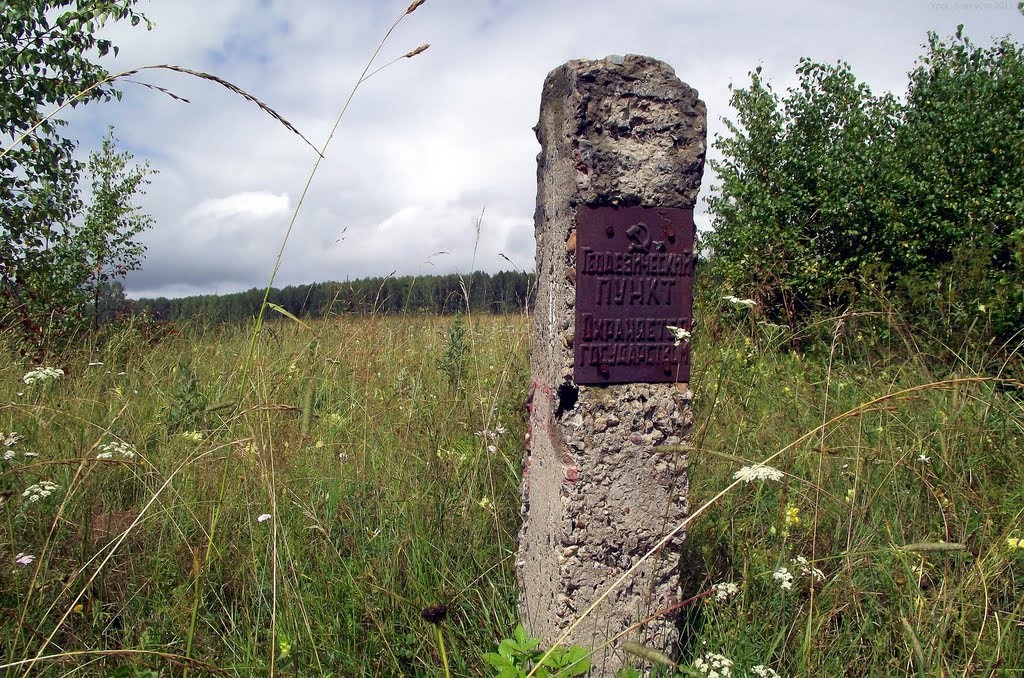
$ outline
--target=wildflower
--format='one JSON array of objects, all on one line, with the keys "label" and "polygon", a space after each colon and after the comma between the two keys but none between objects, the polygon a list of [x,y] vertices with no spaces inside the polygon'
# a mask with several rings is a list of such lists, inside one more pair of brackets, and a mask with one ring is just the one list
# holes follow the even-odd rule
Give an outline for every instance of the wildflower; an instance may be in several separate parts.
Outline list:
[{"label": "wildflower", "polygon": [[792,589],[794,578],[792,573],[785,567],[781,567],[774,571],[772,577],[784,591],[788,591]]},{"label": "wildflower", "polygon": [[485,510],[491,511],[494,507],[493,504],[489,497],[484,496],[479,500],[478,505]]},{"label": "wildflower", "polygon": [[779,674],[772,668],[762,665],[757,665],[751,668],[752,673],[760,678],[780,678]]},{"label": "wildflower", "polygon": [[1011,537],[1006,539],[1007,546],[1008,550],[1013,551],[1020,550],[1024,549],[1024,538],[1016,537]]},{"label": "wildflower", "polygon": [[487,448],[488,453],[492,454],[492,455],[497,453],[497,447],[494,445],[488,445]]},{"label": "wildflower", "polygon": [[265,514],[262,514],[257,517],[257,521],[258,523],[262,523],[267,521],[271,519],[272,515],[268,513],[263,513]]},{"label": "wildflower", "polygon": [[694,666],[704,678],[730,678],[733,661],[720,654],[712,653],[706,653],[694,661]]},{"label": "wildflower", "polygon": [[799,525],[801,521],[800,516],[800,509],[796,505],[788,504],[785,512],[784,521],[786,526],[794,526]]},{"label": "wildflower", "polygon": [[12,432],[8,434],[0,434],[0,442],[3,446],[8,448],[12,447],[20,441],[21,437],[18,433]]},{"label": "wildflower", "polygon": [[495,429],[493,430],[485,428],[479,431],[474,432],[475,436],[481,437],[489,441],[494,441],[501,435],[507,432],[506,428],[500,425]]},{"label": "wildflower", "polygon": [[822,582],[825,578],[824,574],[820,569],[813,567],[805,557],[801,556],[798,556],[790,561],[799,568],[801,574],[810,578],[817,582]]},{"label": "wildflower", "polygon": [[189,431],[185,431],[178,434],[182,439],[192,442],[197,443],[202,441],[203,437],[201,432],[193,430]]},{"label": "wildflower", "polygon": [[845,499],[847,503],[852,503],[855,496],[855,489],[851,488],[847,490]]},{"label": "wildflower", "polygon": [[917,458],[917,461],[923,464],[927,464],[931,462],[930,458],[926,454],[922,452]]},{"label": "wildflower", "polygon": [[10,461],[16,456],[16,452],[10,449],[5,451],[2,457],[3,461]]},{"label": "wildflower", "polygon": [[32,502],[36,502],[47,497],[59,488],[58,484],[48,481],[41,481],[28,487],[21,495],[27,498]]},{"label": "wildflower", "polygon": [[691,332],[683,328],[677,327],[678,326],[667,325],[666,328],[673,338],[674,342],[674,346],[678,346],[683,342],[689,342],[692,336]]},{"label": "wildflower", "polygon": [[112,441],[100,446],[99,450],[103,450],[95,457],[99,460],[111,460],[119,457],[125,459],[133,459],[136,455],[135,448],[129,444],[119,441]]},{"label": "wildflower", "polygon": [[44,382],[57,379],[64,376],[64,372],[61,368],[41,367],[30,371],[23,376],[23,382],[28,385],[38,382]]},{"label": "wildflower", "polygon": [[31,564],[37,559],[35,555],[23,553],[19,552],[15,558],[15,563],[22,567],[26,567]]},{"label": "wildflower", "polygon": [[30,458],[39,457],[38,453],[25,451],[27,452],[22,453],[23,457]]},{"label": "wildflower", "polygon": [[734,480],[741,480],[747,483],[750,483],[756,480],[764,480],[781,481],[783,475],[781,471],[772,467],[761,464],[756,464],[743,467],[733,474]]},{"label": "wildflower", "polygon": [[757,304],[753,299],[742,299],[732,295],[723,296],[723,300],[737,307],[752,308]]},{"label": "wildflower", "polygon": [[715,593],[715,599],[719,602],[724,602],[728,600],[739,592],[738,586],[732,582],[725,582],[716,584],[712,587]]},{"label": "wildflower", "polygon": [[99,361],[95,361],[93,362],[89,362],[88,365],[90,367],[103,366],[104,364],[105,363]]}]

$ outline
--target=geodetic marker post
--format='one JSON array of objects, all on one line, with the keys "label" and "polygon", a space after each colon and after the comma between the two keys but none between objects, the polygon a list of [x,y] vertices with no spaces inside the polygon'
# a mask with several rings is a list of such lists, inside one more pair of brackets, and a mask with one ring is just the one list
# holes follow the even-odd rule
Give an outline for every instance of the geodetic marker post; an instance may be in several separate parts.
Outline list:
[{"label": "geodetic marker post", "polygon": [[[550,645],[615,581],[687,516],[687,458],[677,447],[687,442],[692,419],[689,383],[690,344],[679,336],[692,328],[692,284],[695,259],[693,211],[702,177],[706,146],[706,111],[695,90],[678,80],[670,66],[649,57],[630,55],[594,61],[574,59],[551,72],[544,83],[537,135],[543,149],[538,157],[538,192],[535,219],[538,276],[531,361],[530,429],[524,466],[523,515],[517,570],[521,590],[520,612],[528,631]],[[567,641],[594,649],[636,624],[679,602],[679,536],[644,564],[576,629]],[[638,640],[661,650],[671,650],[678,637],[671,612],[630,631],[621,640]],[[626,661],[613,643],[593,657],[596,675],[610,675]]]}]

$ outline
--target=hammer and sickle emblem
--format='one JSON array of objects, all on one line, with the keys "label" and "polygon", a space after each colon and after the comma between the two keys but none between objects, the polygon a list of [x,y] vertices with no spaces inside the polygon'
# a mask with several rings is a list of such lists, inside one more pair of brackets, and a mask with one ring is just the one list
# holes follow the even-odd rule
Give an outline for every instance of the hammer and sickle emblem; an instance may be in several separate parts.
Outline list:
[{"label": "hammer and sickle emblem", "polygon": [[629,253],[648,253],[653,245],[655,251],[661,252],[665,250],[665,243],[661,241],[654,241],[651,237],[647,225],[642,222],[638,222],[627,229],[626,234],[630,242]]}]

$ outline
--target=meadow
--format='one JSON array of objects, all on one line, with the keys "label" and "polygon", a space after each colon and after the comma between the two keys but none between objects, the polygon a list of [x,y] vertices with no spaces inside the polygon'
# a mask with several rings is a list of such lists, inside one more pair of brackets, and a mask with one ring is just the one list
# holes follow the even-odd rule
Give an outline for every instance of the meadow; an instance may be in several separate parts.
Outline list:
[{"label": "meadow", "polygon": [[[8,675],[156,676],[161,675],[495,675],[484,658],[517,625],[515,570],[530,333],[528,316],[370,316],[309,320],[274,319],[254,335],[252,325],[157,327],[135,319],[106,329],[46,364],[64,373],[41,373],[6,346],[0,366],[0,629],[0,668]],[[786,329],[757,321],[755,312],[709,293],[697,301],[700,326],[694,337],[694,427],[690,454],[691,506],[682,587],[692,601],[679,610],[683,644],[675,668],[655,663],[655,673],[691,675],[774,675],[991,675],[1024,671],[1024,445],[1024,418],[1019,355],[1010,345],[931,356],[891,317],[855,315],[823,319],[797,350]],[[737,471],[763,461],[779,471],[778,480],[735,481]],[[640,671],[654,657],[629,656]]]}]

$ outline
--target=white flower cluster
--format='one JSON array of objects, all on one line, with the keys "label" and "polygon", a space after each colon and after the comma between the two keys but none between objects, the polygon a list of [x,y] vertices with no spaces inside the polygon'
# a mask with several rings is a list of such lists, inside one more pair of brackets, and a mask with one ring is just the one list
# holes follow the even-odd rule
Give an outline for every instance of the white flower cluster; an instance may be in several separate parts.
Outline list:
[{"label": "white flower cluster", "polygon": [[59,488],[58,484],[48,481],[41,481],[28,487],[21,495],[27,498],[32,502],[36,502],[47,497]]},{"label": "white flower cluster", "polygon": [[779,585],[782,590],[787,591],[792,589],[794,578],[792,573],[785,567],[781,567],[774,571],[772,577]]},{"label": "white flower cluster", "polygon": [[783,473],[777,469],[763,464],[755,464],[743,467],[733,474],[734,480],[740,480],[749,483],[760,480],[782,481]]},{"label": "white flower cluster", "polygon": [[485,438],[486,440],[491,441],[496,440],[501,435],[505,434],[508,430],[503,426],[499,425],[495,430],[485,429],[474,432],[474,435]]},{"label": "white flower cluster", "polygon": [[801,574],[810,578],[817,582],[822,582],[825,578],[824,573],[819,569],[810,565],[810,562],[803,556],[798,556],[791,560],[792,564],[799,568]]},{"label": "white flower cluster", "polygon": [[677,327],[678,326],[667,325],[666,328],[672,336],[674,340],[674,346],[679,346],[683,341],[688,342],[692,337],[691,332],[683,328]]},{"label": "white flower cluster", "polygon": [[694,668],[698,670],[704,678],[729,678],[732,674],[733,661],[724,656],[714,653],[706,653],[694,661]]},{"label": "white flower cluster", "polygon": [[30,371],[23,376],[23,382],[28,385],[38,382],[44,382],[57,379],[64,376],[64,372],[61,368],[42,367]]},{"label": "white flower cluster", "polygon": [[724,582],[713,585],[715,600],[721,602],[725,602],[737,594],[738,594],[739,590],[738,586],[732,582]]},{"label": "white flower cluster", "polygon": [[136,451],[134,447],[121,441],[113,441],[100,446],[101,453],[97,454],[96,459],[101,460],[110,460],[116,458],[133,459],[136,455]]},{"label": "white flower cluster", "polygon": [[753,299],[742,299],[732,295],[727,295],[723,296],[723,300],[735,306],[747,308],[755,307],[756,303]]},{"label": "white flower cluster", "polygon": [[764,665],[757,665],[751,668],[752,673],[760,678],[780,678],[779,674],[773,669]]},{"label": "white flower cluster", "polygon": [[[809,560],[802,556],[798,556],[790,561],[793,566],[798,570],[800,575],[805,576],[816,582],[822,582],[826,579],[822,570],[812,566]],[[784,591],[788,591],[792,589],[795,580],[794,573],[790,571],[787,567],[781,567],[774,571],[772,577]]]},{"label": "white flower cluster", "polygon": [[13,448],[20,440],[19,434],[12,432],[8,434],[4,434],[0,433],[0,444],[4,449],[2,456],[3,461],[10,461],[16,456],[17,452]]}]

